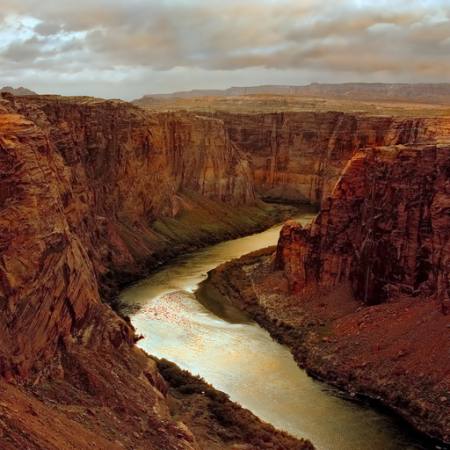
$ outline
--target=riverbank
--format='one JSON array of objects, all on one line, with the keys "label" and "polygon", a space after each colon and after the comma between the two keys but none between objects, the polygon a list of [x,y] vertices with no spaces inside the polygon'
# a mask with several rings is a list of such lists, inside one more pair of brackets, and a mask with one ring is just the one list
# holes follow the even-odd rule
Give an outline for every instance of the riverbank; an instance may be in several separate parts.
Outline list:
[{"label": "riverbank", "polygon": [[52,361],[48,369],[60,373],[33,386],[22,386],[0,381],[0,390],[2,397],[0,404],[0,449],[5,450],[29,449],[68,450],[78,449],[121,450],[263,450],[313,450],[314,446],[308,441],[292,437],[263,422],[250,412],[229,400],[227,396],[198,378],[191,375],[171,363],[157,361],[135,346],[130,348],[120,348],[113,352],[100,338],[99,349],[79,351],[73,343],[67,343],[67,355],[61,360]]},{"label": "riverbank", "polygon": [[186,424],[201,444],[201,448],[205,450],[251,450],[268,449],[291,450],[313,450],[314,446],[308,441],[301,439],[297,439],[282,431],[276,430],[273,426],[262,421],[253,414],[236,403],[232,402],[226,394],[217,390],[202,379],[183,370],[173,363],[166,360],[159,360],[157,368],[168,384],[168,403],[172,416]]},{"label": "riverbank", "polygon": [[[353,299],[348,286],[343,285],[331,291],[314,291],[300,299],[287,294],[287,283],[282,273],[273,271],[273,247],[250,254],[221,266],[209,273],[208,279],[202,286],[202,292],[209,291],[209,295],[221,295],[227,298],[270,332],[273,338],[289,347],[299,365],[314,377],[336,386],[350,394],[354,398],[361,396],[378,402],[388,407],[425,435],[443,442],[450,442],[449,375],[446,371],[445,350],[448,346],[448,320],[445,316],[432,313],[437,309],[432,300],[418,302],[406,297],[381,305],[365,308]],[[444,350],[441,357],[435,356]],[[430,357],[435,364],[430,365]],[[440,448],[447,448],[444,443]]]}]

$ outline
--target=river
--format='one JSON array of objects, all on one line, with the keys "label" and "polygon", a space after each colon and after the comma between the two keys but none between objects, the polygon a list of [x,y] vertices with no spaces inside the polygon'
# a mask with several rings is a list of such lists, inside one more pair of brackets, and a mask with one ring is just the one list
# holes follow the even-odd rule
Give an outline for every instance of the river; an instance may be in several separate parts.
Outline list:
[{"label": "river", "polygon": [[[305,372],[296,365],[288,349],[274,341],[265,330],[229,305],[217,305],[208,309],[196,299],[196,293],[199,283],[205,279],[208,271],[222,263],[250,252],[276,243],[279,235],[280,224],[263,232],[211,246],[178,258],[144,280],[122,292],[121,299],[130,307],[132,323],[144,337],[138,344],[149,353],[174,362],[184,369],[199,375],[218,389],[265,421],[296,436],[310,439],[319,450],[390,450],[425,449],[405,425],[389,414],[385,414],[366,405],[346,400],[333,389],[308,377]],[[312,211],[306,209],[294,219],[304,224],[310,222],[314,216]],[[225,309],[226,314],[216,315],[213,311]]]}]

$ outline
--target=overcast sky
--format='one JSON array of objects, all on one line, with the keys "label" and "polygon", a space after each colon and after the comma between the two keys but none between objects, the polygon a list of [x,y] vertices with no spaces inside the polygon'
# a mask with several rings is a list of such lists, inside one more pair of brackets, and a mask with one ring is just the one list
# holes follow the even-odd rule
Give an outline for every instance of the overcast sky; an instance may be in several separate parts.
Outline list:
[{"label": "overcast sky", "polygon": [[24,86],[42,93],[81,94],[132,99],[144,94],[196,88],[213,88],[265,84],[303,84],[311,82],[373,81],[396,82],[450,82],[450,0],[240,0],[1,0],[0,19],[0,85]]}]

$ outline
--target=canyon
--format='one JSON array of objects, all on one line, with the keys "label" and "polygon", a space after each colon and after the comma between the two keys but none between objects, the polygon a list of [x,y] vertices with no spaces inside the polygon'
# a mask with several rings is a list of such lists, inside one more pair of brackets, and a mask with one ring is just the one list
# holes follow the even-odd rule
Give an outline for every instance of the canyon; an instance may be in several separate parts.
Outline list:
[{"label": "canyon", "polygon": [[[1,310],[0,395],[2,414],[0,444],[6,449],[26,446],[36,448],[96,448],[312,448],[311,444],[275,430],[205,385],[211,404],[218,399],[232,411],[225,422],[212,413],[201,425],[185,423],[169,406],[177,391],[161,374],[176,370],[158,364],[135,345],[139,338],[126,317],[115,312],[119,290],[180,253],[263,228],[288,214],[289,207],[268,205],[263,200],[281,203],[310,203],[322,209],[309,230],[289,222],[282,231],[277,250],[250,257],[262,290],[267,288],[271,316],[264,316],[253,297],[250,308],[276,336],[276,322],[283,322],[280,305],[293,312],[291,329],[295,339],[285,339],[299,361],[315,375],[363,394],[370,383],[375,396],[396,409],[421,430],[448,442],[448,403],[449,225],[450,118],[444,115],[390,116],[354,112],[292,111],[256,113],[213,111],[147,111],[126,102],[83,97],[35,96],[17,97],[5,92],[0,99],[0,297]],[[230,268],[221,268],[218,276],[227,278],[228,287],[216,284],[239,305],[248,297],[242,267],[233,262]],[[388,336],[415,331],[413,344],[391,345],[372,342],[367,335]],[[343,364],[336,357],[322,364],[332,352],[343,355],[356,351],[373,356]],[[306,335],[302,332],[308,319],[314,326],[332,327],[329,334]],[[405,386],[403,404],[391,397],[398,385]],[[230,426],[243,430],[226,441],[223,430]],[[190,408],[205,408],[205,399],[191,398]],[[350,374],[361,386],[348,386],[342,374]],[[166,378],[190,378],[181,372]],[[302,343],[314,349],[311,356]],[[238,276],[227,277],[228,269]]]},{"label": "canyon", "polygon": [[[0,356],[1,386],[1,420],[0,446],[5,449],[28,448],[39,449],[128,448],[133,449],[230,448],[237,444],[253,448],[262,440],[268,446],[297,449],[312,448],[308,442],[295,439],[263,423],[206,385],[203,390],[210,393],[210,411],[193,433],[169,407],[174,395],[158,370],[156,362],[134,345],[138,338],[128,320],[118,315],[103,301],[112,299],[117,289],[113,282],[124,272],[123,279],[137,278],[166,258],[209,240],[217,240],[265,226],[271,211],[256,202],[247,161],[229,141],[216,120],[170,115],[149,118],[146,113],[124,102],[48,97],[15,97],[4,95],[1,102],[0,125],[0,223],[1,237],[0,292],[2,323]],[[205,416],[205,399],[190,400],[192,413],[198,407]],[[231,427],[240,429],[229,437],[225,430]],[[235,212],[229,213],[230,206],[237,204]],[[254,219],[241,220],[244,213]],[[187,378],[181,372],[173,378]],[[192,158],[187,160],[190,146]]]}]

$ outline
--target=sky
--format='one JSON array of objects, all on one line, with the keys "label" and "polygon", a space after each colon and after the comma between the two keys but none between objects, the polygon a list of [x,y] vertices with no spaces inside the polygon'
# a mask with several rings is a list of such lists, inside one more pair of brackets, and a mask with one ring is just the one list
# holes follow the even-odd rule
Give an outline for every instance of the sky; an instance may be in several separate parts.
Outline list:
[{"label": "sky", "polygon": [[25,86],[38,92],[131,99],[147,94],[202,88],[221,88],[267,84],[307,84],[311,82],[379,81],[384,82],[450,82],[450,0],[239,0],[1,0],[0,17],[0,85]]}]

